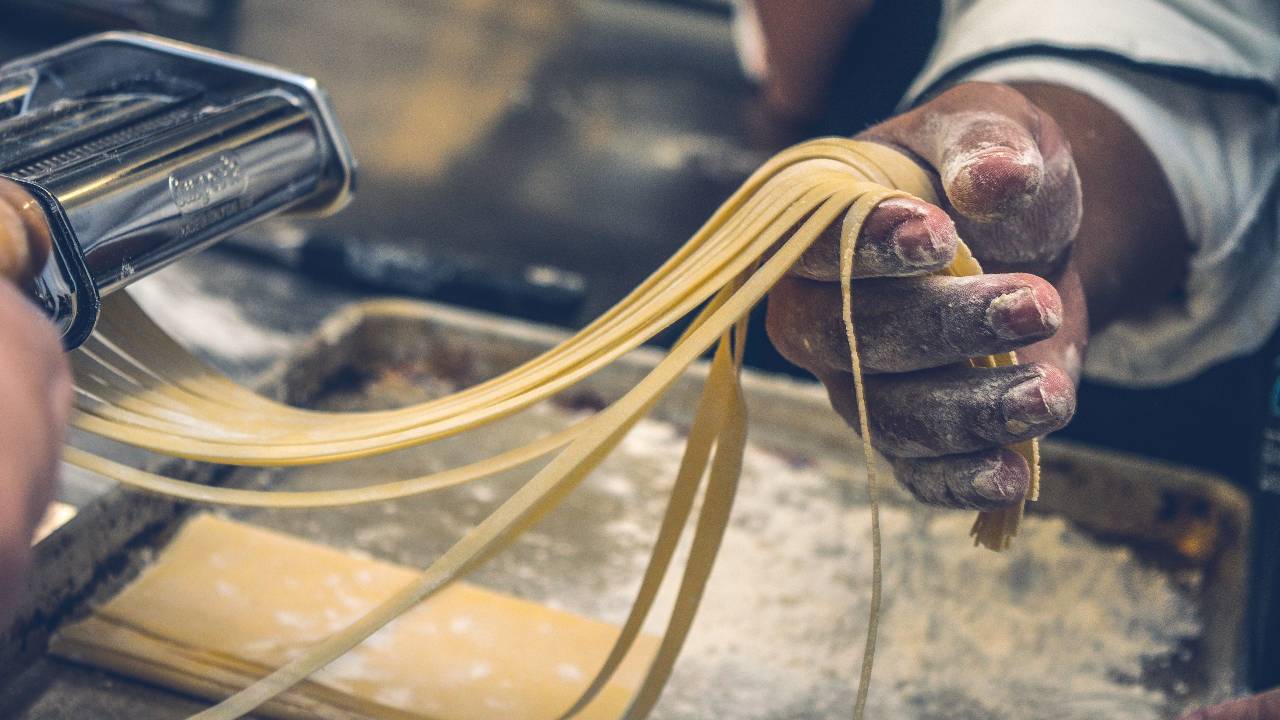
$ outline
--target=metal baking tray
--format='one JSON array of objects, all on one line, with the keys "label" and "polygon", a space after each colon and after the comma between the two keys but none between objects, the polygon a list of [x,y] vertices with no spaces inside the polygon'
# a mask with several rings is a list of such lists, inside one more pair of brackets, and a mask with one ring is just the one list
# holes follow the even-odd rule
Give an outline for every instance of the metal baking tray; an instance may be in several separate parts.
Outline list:
[{"label": "metal baking tray", "polygon": [[[1001,555],[969,546],[971,514],[924,509],[895,487],[884,488],[885,610],[869,717],[976,719],[1168,718],[1234,692],[1240,684],[1241,630],[1249,515],[1245,498],[1219,477],[1084,446],[1044,443],[1044,493],[1011,551]],[[825,718],[846,714],[852,701],[866,619],[870,576],[865,471],[853,434],[836,417],[816,384],[747,372],[744,379],[751,418],[750,447],[734,517],[697,623],[655,718]],[[615,622],[624,617],[657,526],[704,369],[696,368],[680,381],[610,460],[529,534],[471,578],[483,585]],[[277,396],[305,406],[341,409],[390,407],[439,395],[476,382],[532,357],[565,336],[559,331],[425,303],[375,301],[351,306],[332,317],[266,384]],[[199,701],[45,656],[38,649],[57,624],[118,589],[160,546],[187,509],[115,490],[45,541],[79,568],[75,578],[36,578],[43,592],[6,649],[24,668],[0,680],[0,717],[170,718],[202,707]],[[332,488],[413,475],[457,464],[571,421],[621,395],[662,356],[644,348],[552,400],[485,432],[359,463],[278,470],[169,465],[193,478],[248,487]],[[424,566],[528,476],[527,470],[405,501],[330,511],[233,511],[231,516],[412,566]]]}]

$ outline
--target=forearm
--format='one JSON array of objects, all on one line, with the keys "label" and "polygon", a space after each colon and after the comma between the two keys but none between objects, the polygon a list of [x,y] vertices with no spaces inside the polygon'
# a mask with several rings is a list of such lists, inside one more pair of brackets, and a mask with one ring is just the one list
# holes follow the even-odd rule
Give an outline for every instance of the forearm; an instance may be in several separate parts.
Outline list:
[{"label": "forearm", "polygon": [[1058,123],[1070,145],[1081,183],[1083,212],[1069,267],[1077,273],[1088,309],[1089,331],[1096,333],[1116,318],[1142,315],[1169,298],[1184,280],[1191,248],[1172,192],[1153,153],[1120,116],[1099,101],[1071,88],[1041,83],[1013,83],[1014,87]]},{"label": "forearm", "polygon": [[764,81],[763,96],[771,111],[789,121],[800,122],[812,120],[821,110],[823,97],[841,49],[849,33],[872,6],[871,0],[755,0],[753,4],[763,37],[768,68]]}]

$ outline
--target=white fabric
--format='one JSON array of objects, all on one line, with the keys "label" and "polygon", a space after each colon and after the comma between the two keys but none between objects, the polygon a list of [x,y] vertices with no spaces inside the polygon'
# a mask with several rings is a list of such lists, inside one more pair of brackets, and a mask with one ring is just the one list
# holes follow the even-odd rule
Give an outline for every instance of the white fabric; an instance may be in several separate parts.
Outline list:
[{"label": "white fabric", "polygon": [[1244,79],[1280,86],[1280,3],[1275,0],[945,0],[942,24],[932,59],[915,82],[909,94],[913,96],[961,64],[1005,51],[1041,46],[1080,52],[1105,52],[1141,64],[1201,71],[1224,77]]},{"label": "white fabric", "polygon": [[1162,307],[1143,319],[1118,322],[1093,339],[1084,373],[1091,378],[1128,386],[1158,386],[1188,379],[1213,364],[1258,350],[1280,322],[1280,109],[1280,1],[1262,0],[954,0],[945,6],[938,46],[906,99],[912,102],[944,80],[947,85],[964,80],[1041,81],[1072,87],[1101,101],[1122,116],[1155,153],[1170,183],[1194,248],[1184,301]]}]

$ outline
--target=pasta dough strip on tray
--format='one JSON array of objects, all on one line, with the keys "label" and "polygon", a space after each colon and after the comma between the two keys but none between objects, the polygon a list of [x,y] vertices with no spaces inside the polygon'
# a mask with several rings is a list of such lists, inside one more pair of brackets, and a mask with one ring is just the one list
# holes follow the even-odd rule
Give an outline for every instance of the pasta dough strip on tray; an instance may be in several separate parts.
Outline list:
[{"label": "pasta dough strip on tray", "polygon": [[[729,518],[746,439],[746,410],[740,382],[746,316],[830,224],[843,220],[840,237],[842,315],[850,351],[872,514],[873,569],[872,602],[854,716],[865,713],[882,589],[877,485],[851,301],[855,246],[865,218],[884,198],[914,196],[937,203],[930,179],[913,161],[884,146],[841,139],[822,139],[784,151],[761,167],[680,250],[614,307],[555,348],[499,376],[446,397],[393,410],[333,413],[291,407],[247,390],[189,354],[122,293],[107,299],[99,334],[73,360],[78,382],[76,426],[87,432],[169,456],[235,465],[281,466],[344,461],[387,453],[457,435],[517,413],[572,386],[702,307],[667,355],[631,390],[598,413],[567,428],[477,462],[425,476],[341,490],[284,492],[212,487],[142,471],[69,446],[66,461],[146,491],[201,502],[262,507],[330,507],[406,497],[468,482],[551,456],[531,478],[427,568],[418,579],[355,622],[271,674],[196,717],[205,720],[241,717],[331,662],[409,608],[481,565],[549,512],[601,462],[695,360],[715,348],[684,455],[640,588],[613,648],[581,698],[561,716],[574,717],[607,682],[631,648],[665,578],[705,474],[704,501],[694,524],[692,547],[659,650],[625,717],[644,718],[658,699],[693,620]],[[1024,509],[1021,503],[1005,511],[980,513],[973,530],[975,542],[997,550],[1007,546]],[[982,270],[962,244],[945,274],[975,275]],[[1038,450],[1035,440],[1017,445],[1032,470],[1031,500],[1038,490]],[[971,360],[976,368],[1016,363],[1012,353]]]}]

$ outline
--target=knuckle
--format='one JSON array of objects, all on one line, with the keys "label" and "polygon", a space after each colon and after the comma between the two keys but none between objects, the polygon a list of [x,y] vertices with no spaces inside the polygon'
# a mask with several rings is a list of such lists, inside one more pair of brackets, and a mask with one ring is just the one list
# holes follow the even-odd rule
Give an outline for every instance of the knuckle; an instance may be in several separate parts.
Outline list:
[{"label": "knuckle", "polygon": [[950,496],[944,483],[937,482],[929,473],[924,472],[920,462],[908,459],[899,459],[894,461],[895,476],[900,484],[909,491],[916,500],[924,504],[942,507],[958,507],[954,498]]},{"label": "knuckle", "polygon": [[794,297],[780,284],[770,295],[767,303],[765,329],[772,344],[786,360],[801,367],[807,368],[810,363],[810,354],[802,351],[805,344],[802,339],[804,323],[797,317],[797,304]]},{"label": "knuckle", "polygon": [[828,369],[848,372],[849,367],[849,352],[842,319],[839,288],[832,283],[822,283],[790,276],[779,282],[770,295],[766,315],[766,331],[778,351],[789,361],[812,372]]}]

